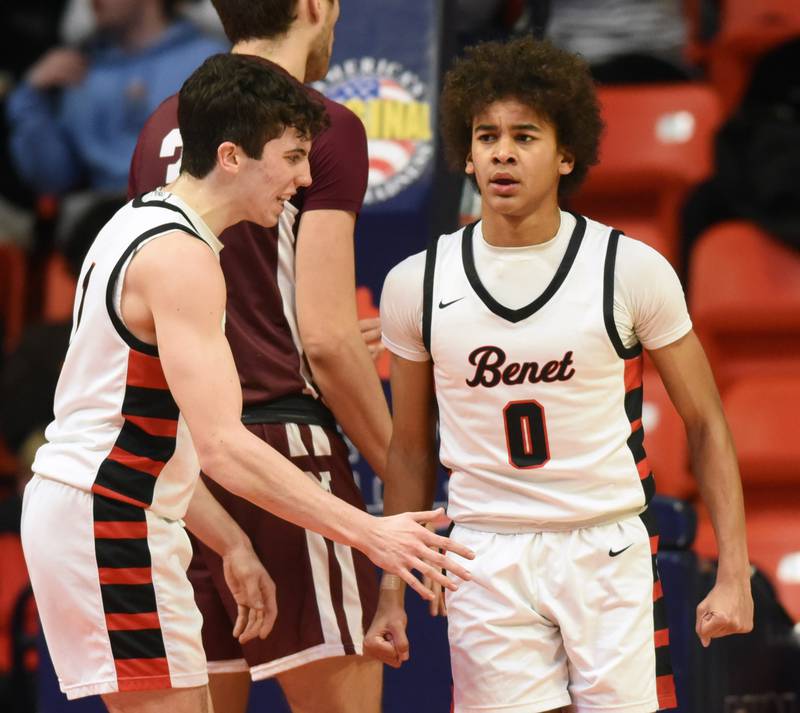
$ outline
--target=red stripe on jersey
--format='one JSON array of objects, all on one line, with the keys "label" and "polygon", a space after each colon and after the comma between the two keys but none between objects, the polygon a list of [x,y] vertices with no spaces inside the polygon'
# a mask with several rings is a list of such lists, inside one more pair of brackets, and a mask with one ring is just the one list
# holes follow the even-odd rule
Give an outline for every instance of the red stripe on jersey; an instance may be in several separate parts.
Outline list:
[{"label": "red stripe on jersey", "polygon": [[92,492],[122,502],[144,508],[149,508],[150,504],[129,497],[121,494],[109,488],[94,483],[91,488]]},{"label": "red stripe on jersey", "polygon": [[109,631],[132,630],[159,629],[160,625],[159,617],[157,612],[135,614],[125,613],[118,613],[106,614],[106,625]]},{"label": "red stripe on jersey", "polygon": [[636,464],[637,470],[641,479],[643,480],[649,476],[651,472],[651,467],[650,469],[648,458],[646,457],[640,461]]},{"label": "red stripe on jersey", "polygon": [[658,648],[669,645],[669,632],[668,628],[663,628],[665,629],[658,630],[654,632],[654,644],[656,648]]},{"label": "red stripe on jersey", "polygon": [[147,522],[108,521],[94,521],[94,534],[96,539],[139,539],[147,537]]},{"label": "red stripe on jersey", "polygon": [[677,699],[676,695],[673,674],[658,676],[656,679],[657,694],[659,706],[659,710],[669,709],[677,707]]},{"label": "red stripe on jersey", "polygon": [[153,659],[115,659],[115,664],[117,675],[119,691],[164,689],[171,687],[167,658],[155,658]]},{"label": "red stripe on jersey", "polygon": [[127,385],[156,389],[161,389],[168,390],[168,386],[162,369],[160,359],[131,349],[129,353],[127,380]]},{"label": "red stripe on jersey", "polygon": [[138,568],[114,568],[102,567],[98,568],[100,583],[102,585],[118,584],[125,585],[131,585],[152,584],[152,571],[150,567]]},{"label": "red stripe on jersey", "polygon": [[164,462],[152,460],[143,456],[135,455],[115,446],[108,456],[108,459],[134,469],[141,472],[147,473],[155,477],[159,475],[165,464]]},{"label": "red stripe on jersey", "polygon": [[132,423],[140,428],[148,434],[154,436],[175,438],[177,433],[178,420],[168,419],[143,417],[123,414],[126,420]]},{"label": "red stripe on jersey", "polygon": [[660,535],[655,535],[650,537],[651,554],[655,555],[658,551],[659,539]]},{"label": "red stripe on jersey", "polygon": [[654,583],[653,588],[653,601],[655,602],[663,597],[663,592],[662,585],[660,579]]},{"label": "red stripe on jersey", "polygon": [[643,362],[641,355],[634,358],[625,360],[624,365],[624,373],[625,391],[626,393],[642,386]]},{"label": "red stripe on jersey", "polygon": [[634,432],[639,429],[642,428],[642,422],[641,418],[631,422],[631,432]]}]

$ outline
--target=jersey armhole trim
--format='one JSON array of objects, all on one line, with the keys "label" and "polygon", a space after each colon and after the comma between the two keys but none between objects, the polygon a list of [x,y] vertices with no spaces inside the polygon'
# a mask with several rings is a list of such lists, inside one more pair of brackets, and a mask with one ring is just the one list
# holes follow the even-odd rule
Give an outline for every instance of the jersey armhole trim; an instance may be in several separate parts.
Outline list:
[{"label": "jersey armhole trim", "polygon": [[126,249],[115,265],[111,272],[106,290],[106,306],[109,317],[118,334],[128,346],[137,351],[153,356],[158,356],[157,346],[149,344],[139,339],[128,330],[121,318],[117,313],[114,306],[114,294],[116,284],[123,266],[136,249],[146,240],[168,232],[179,231],[201,240],[200,235],[194,232],[185,225],[178,223],[167,223],[155,227],[138,236]]},{"label": "jersey armhole trim", "polygon": [[622,359],[629,359],[639,356],[642,352],[642,345],[638,343],[631,347],[625,347],[617,329],[614,317],[614,283],[616,259],[618,244],[621,231],[613,229],[608,240],[604,269],[603,286],[603,318],[607,333],[618,356]]},{"label": "jersey armhole trim", "polygon": [[433,292],[436,262],[439,237],[438,234],[430,240],[426,252],[423,288],[422,338],[426,350],[433,361],[433,357],[431,351],[431,332],[433,300]]}]

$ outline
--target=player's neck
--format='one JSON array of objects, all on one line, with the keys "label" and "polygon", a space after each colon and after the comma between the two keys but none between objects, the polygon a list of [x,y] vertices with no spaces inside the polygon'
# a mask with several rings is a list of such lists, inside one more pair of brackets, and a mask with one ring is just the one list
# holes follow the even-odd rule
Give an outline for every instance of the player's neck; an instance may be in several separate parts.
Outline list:
[{"label": "player's neck", "polygon": [[302,38],[294,38],[291,43],[287,40],[277,41],[261,39],[255,39],[239,42],[234,45],[231,51],[237,54],[253,55],[272,62],[278,65],[300,82],[304,82],[308,55]]},{"label": "player's neck", "polygon": [[504,215],[484,208],[482,219],[482,231],[484,240],[491,245],[498,247],[521,247],[539,244],[549,241],[556,235],[560,227],[561,218],[559,206],[555,203],[521,217]]},{"label": "player's neck", "polygon": [[231,213],[231,207],[233,203],[227,195],[207,179],[197,179],[183,173],[174,182],[166,186],[166,190],[179,198],[201,217],[211,231],[218,237],[227,228],[241,220]]}]

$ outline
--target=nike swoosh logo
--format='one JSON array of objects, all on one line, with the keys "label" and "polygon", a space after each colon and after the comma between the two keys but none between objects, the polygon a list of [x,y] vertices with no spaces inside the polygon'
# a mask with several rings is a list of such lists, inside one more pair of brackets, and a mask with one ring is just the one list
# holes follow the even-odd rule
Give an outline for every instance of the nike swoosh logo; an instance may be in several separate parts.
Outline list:
[{"label": "nike swoosh logo", "polygon": [[608,555],[611,557],[615,557],[619,555],[631,547],[633,543],[622,549],[617,551],[613,551],[613,549],[609,549]]},{"label": "nike swoosh logo", "polygon": [[464,299],[464,297],[463,297],[450,301],[445,303],[441,299],[438,305],[440,309],[443,309],[451,305]]}]

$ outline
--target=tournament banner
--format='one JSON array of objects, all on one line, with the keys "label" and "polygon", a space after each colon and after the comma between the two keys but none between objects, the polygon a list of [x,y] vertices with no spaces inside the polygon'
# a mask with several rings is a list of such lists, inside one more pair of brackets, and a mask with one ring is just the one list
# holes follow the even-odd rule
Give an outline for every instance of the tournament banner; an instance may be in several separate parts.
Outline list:
[{"label": "tournament banner", "polygon": [[[429,0],[414,3],[407,0],[352,0],[342,5],[330,68],[325,80],[313,84],[316,89],[352,110],[363,121],[368,139],[369,175],[365,203],[356,226],[356,259],[360,317],[377,316],[382,283],[390,269],[406,257],[424,249],[433,232],[435,217],[446,200],[437,190],[442,178],[438,146],[436,113],[442,73],[452,24],[445,21],[451,3]],[[351,447],[351,462],[371,513],[382,512],[382,485],[356,450]],[[388,394],[389,356],[384,353],[377,365]],[[446,482],[441,479],[435,500],[440,503],[446,501]],[[457,206],[453,206],[451,231],[456,229]]]}]

